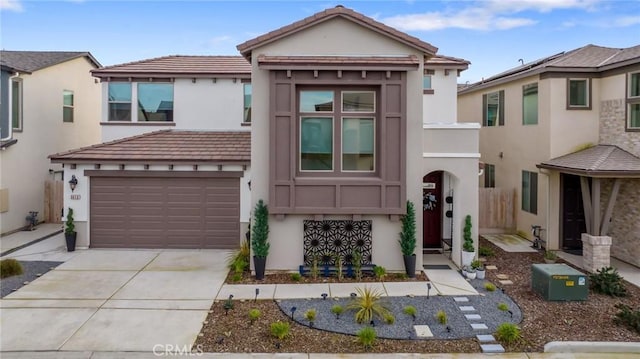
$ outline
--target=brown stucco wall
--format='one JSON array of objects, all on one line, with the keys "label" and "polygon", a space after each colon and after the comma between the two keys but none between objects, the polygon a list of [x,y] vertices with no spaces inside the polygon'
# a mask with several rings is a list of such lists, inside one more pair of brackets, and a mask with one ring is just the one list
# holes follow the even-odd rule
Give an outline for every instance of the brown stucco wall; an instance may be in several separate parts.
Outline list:
[{"label": "brown stucco wall", "polygon": [[[612,216],[609,234],[612,238],[611,255],[626,262],[640,266],[640,179],[621,179],[621,185]],[[612,144],[632,153],[640,157],[640,132],[625,132],[625,103],[623,99],[601,101],[600,114],[600,144]],[[609,197],[613,183],[613,179],[603,180],[601,208],[606,208],[606,201]]]}]

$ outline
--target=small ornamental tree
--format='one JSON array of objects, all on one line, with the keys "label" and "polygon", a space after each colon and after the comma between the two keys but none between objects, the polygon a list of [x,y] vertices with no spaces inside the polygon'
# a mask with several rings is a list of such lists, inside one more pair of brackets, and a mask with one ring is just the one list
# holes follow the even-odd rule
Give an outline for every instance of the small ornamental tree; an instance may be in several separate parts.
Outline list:
[{"label": "small ornamental tree", "polygon": [[402,225],[402,231],[400,234],[400,239],[399,241],[401,249],[402,254],[406,256],[413,256],[416,246],[416,221],[414,205],[411,201],[407,201],[407,213],[403,216],[401,221]]},{"label": "small ornamental tree", "polygon": [[251,244],[255,257],[262,258],[266,258],[268,254],[270,245],[267,241],[269,232],[268,217],[269,213],[267,207],[261,198],[256,205],[254,212],[254,224],[252,227]]},{"label": "small ornamental tree", "polygon": [[471,229],[472,227],[471,217],[472,216],[468,215],[465,218],[465,223],[463,231],[463,235],[464,241],[463,246],[463,250],[467,252],[473,252],[475,251],[474,244],[472,237]]},{"label": "small ornamental tree", "polygon": [[70,235],[74,233],[75,231],[74,216],[73,214],[74,212],[72,208],[69,208],[68,211],[66,218],[64,234]]}]

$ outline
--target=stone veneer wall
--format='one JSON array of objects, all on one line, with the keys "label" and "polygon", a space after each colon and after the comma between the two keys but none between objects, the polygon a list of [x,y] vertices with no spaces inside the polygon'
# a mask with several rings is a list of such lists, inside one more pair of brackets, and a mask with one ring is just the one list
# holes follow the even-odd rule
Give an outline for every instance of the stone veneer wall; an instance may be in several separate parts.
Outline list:
[{"label": "stone veneer wall", "polygon": [[[611,255],[626,262],[640,266],[640,179],[622,179],[620,190],[618,194],[612,217],[609,234],[612,238]],[[625,99],[601,101],[600,109],[600,144],[608,144],[615,145],[635,155],[640,157],[640,132],[625,132]],[[613,180],[603,180],[602,185],[602,200],[601,207],[604,211],[613,184]]]}]

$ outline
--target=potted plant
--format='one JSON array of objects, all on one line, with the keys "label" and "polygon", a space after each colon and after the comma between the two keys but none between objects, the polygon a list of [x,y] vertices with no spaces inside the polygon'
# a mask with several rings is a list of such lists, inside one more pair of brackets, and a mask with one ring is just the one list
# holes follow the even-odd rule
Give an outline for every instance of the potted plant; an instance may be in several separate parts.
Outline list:
[{"label": "potted plant", "polygon": [[268,254],[270,245],[267,241],[269,232],[268,217],[268,209],[261,198],[256,205],[254,212],[254,223],[252,227],[251,242],[251,249],[253,250],[254,256],[253,255],[256,279],[263,280],[266,266],[266,258]]},{"label": "potted plant", "polygon": [[463,241],[462,261],[462,265],[469,266],[473,260],[475,256],[475,249],[471,230],[472,226],[471,217],[472,216],[468,215],[465,218],[465,222],[463,231],[463,235],[464,243]]},{"label": "potted plant", "polygon": [[558,257],[556,253],[552,251],[548,250],[546,250],[544,254],[544,259],[545,263],[550,264],[555,263]]},{"label": "potted plant", "polygon": [[416,257],[415,253],[416,243],[416,228],[415,211],[413,203],[411,201],[407,201],[407,211],[406,215],[402,216],[402,229],[399,242],[403,256],[405,271],[409,278],[415,278],[415,273]]},{"label": "potted plant", "polygon": [[467,270],[467,278],[472,279],[476,279],[477,275],[476,269],[472,267],[468,267]]},{"label": "potted plant", "polygon": [[65,235],[66,244],[68,252],[76,251],[75,250],[77,234],[75,230],[74,218],[73,213],[74,213],[72,208],[68,208],[68,212],[66,218],[65,227],[64,231]]},{"label": "potted plant", "polygon": [[484,279],[486,274],[485,269],[483,263],[479,260],[473,260],[470,266],[476,270],[477,278],[480,279]]}]

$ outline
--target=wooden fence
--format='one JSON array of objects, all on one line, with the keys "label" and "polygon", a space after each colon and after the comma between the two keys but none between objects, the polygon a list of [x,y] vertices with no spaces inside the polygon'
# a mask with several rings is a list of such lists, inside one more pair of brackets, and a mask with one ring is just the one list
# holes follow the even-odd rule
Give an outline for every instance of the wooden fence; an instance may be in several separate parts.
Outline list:
[{"label": "wooden fence", "polygon": [[488,229],[513,229],[516,227],[515,214],[516,207],[515,193],[515,189],[489,188],[479,188],[479,228]]},{"label": "wooden fence", "polygon": [[63,181],[59,180],[46,180],[44,187],[44,209],[43,220],[48,223],[60,223],[63,205]]}]

